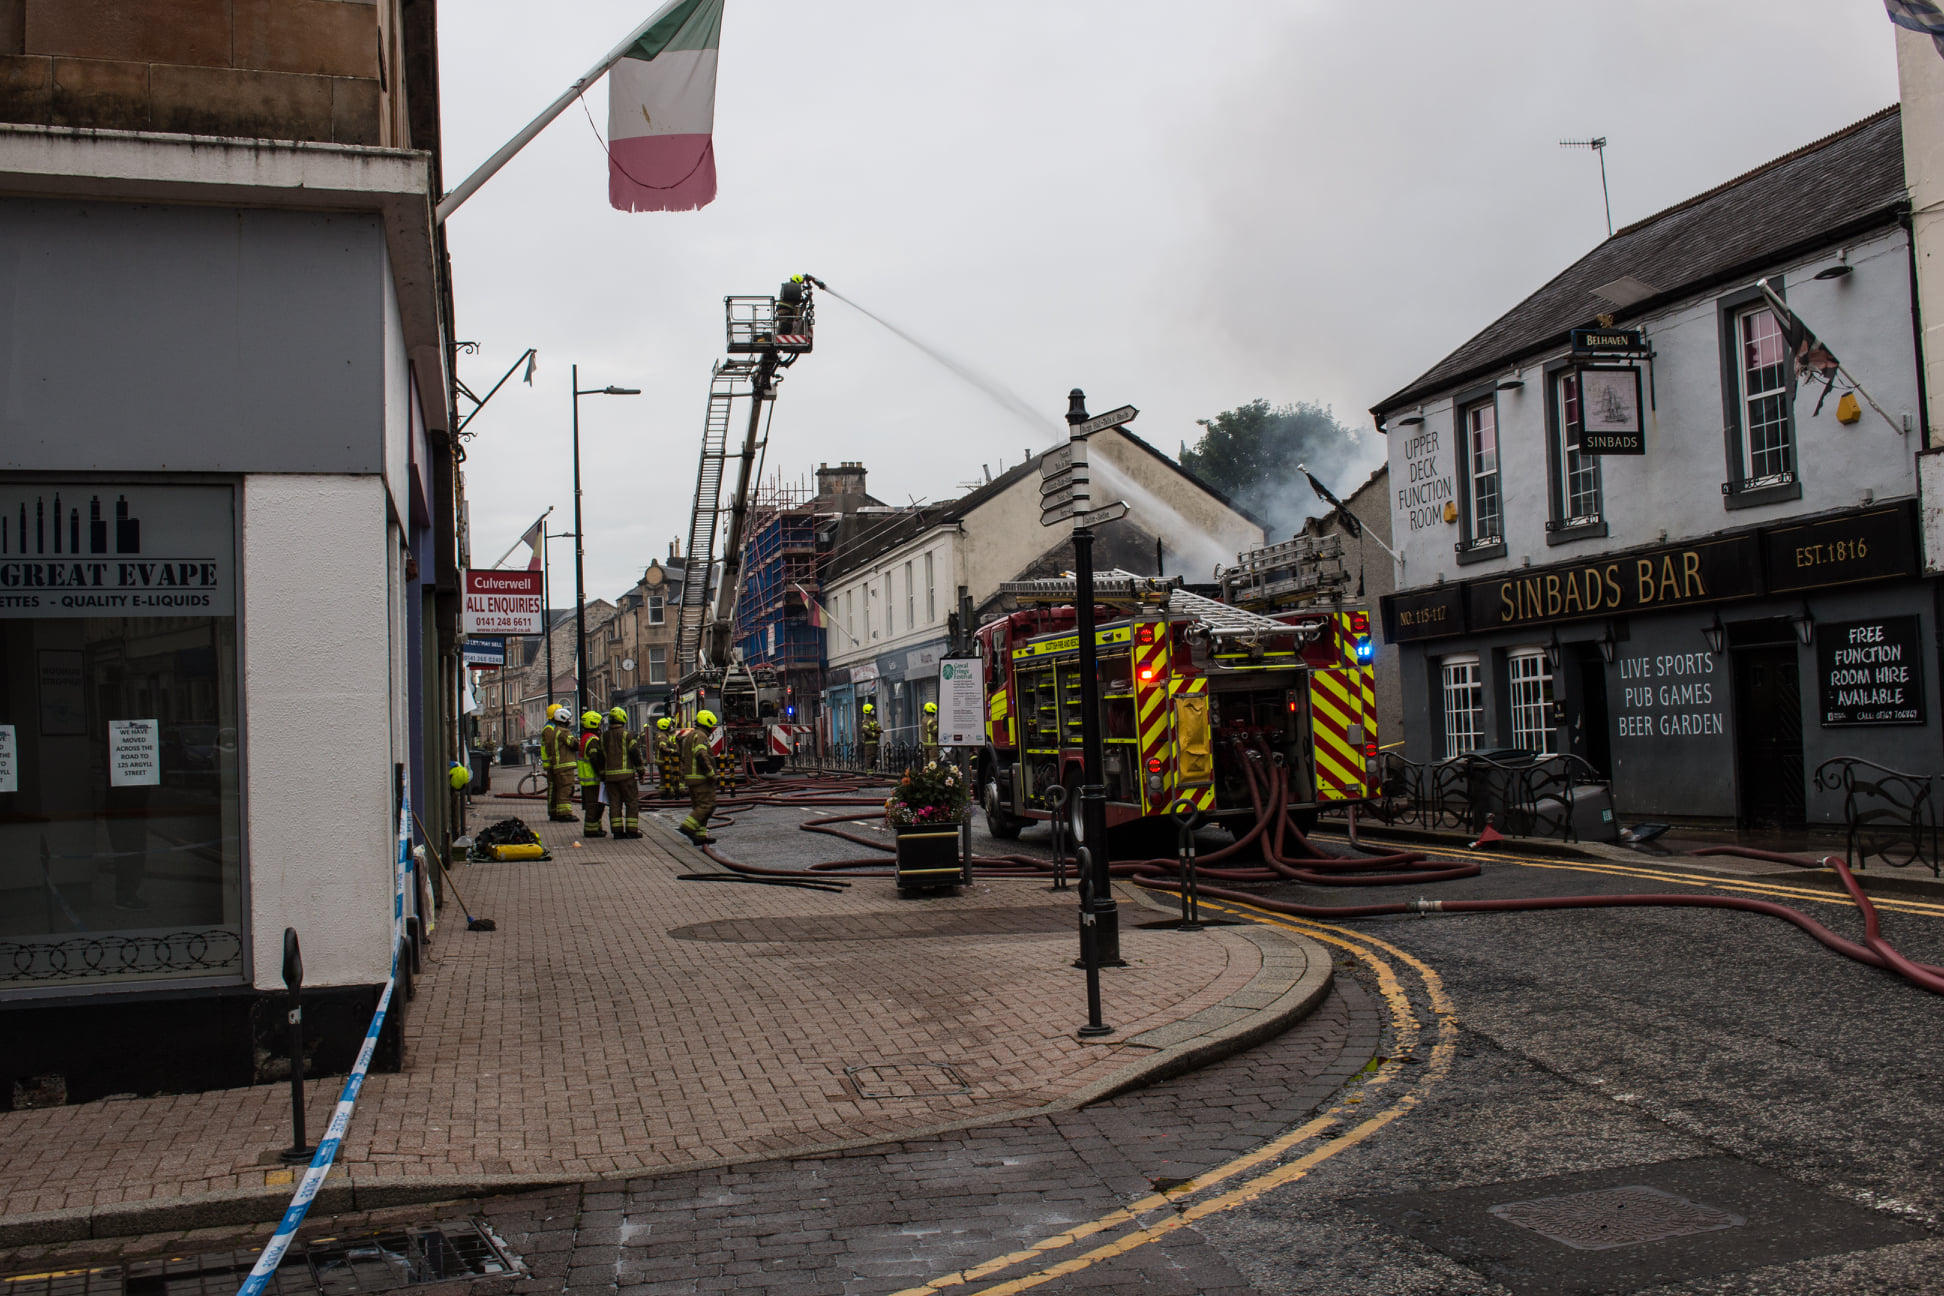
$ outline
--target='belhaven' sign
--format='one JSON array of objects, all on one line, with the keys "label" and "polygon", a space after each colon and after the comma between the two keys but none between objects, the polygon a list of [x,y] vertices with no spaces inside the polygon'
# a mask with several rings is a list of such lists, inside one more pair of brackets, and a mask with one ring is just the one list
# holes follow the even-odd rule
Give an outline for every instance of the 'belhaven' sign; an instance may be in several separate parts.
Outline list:
[{"label": "'belhaven' sign", "polygon": [[1741,535],[1595,560],[1583,565],[1527,569],[1498,578],[1470,582],[1466,587],[1468,626],[1473,632],[1538,623],[1656,610],[1758,595],[1762,592],[1760,546],[1756,535]]}]

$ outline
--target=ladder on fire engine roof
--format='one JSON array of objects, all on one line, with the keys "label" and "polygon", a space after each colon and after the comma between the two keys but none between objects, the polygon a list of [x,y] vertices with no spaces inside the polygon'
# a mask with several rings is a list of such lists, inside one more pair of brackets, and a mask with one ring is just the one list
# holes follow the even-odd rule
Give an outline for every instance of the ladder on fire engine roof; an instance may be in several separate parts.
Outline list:
[{"label": "ladder on fire engine roof", "polygon": [[[1206,629],[1213,638],[1249,637],[1292,634],[1292,625],[1180,589],[1179,578],[1148,577],[1116,569],[1095,575],[1095,600],[1101,603],[1164,607],[1170,617],[1188,618]],[[1021,603],[1070,604],[1077,598],[1077,580],[1072,576],[1003,582],[999,592],[1014,595]]]},{"label": "ladder on fire engine roof", "polygon": [[[715,544],[724,510],[720,494],[727,461],[732,458],[727,449],[733,403],[738,398],[755,396],[756,361],[730,360],[718,362],[712,376],[687,548],[689,577],[684,582],[677,620],[675,679],[697,668],[704,619],[708,611],[710,575],[715,558]],[[774,388],[762,399],[774,400]]]}]

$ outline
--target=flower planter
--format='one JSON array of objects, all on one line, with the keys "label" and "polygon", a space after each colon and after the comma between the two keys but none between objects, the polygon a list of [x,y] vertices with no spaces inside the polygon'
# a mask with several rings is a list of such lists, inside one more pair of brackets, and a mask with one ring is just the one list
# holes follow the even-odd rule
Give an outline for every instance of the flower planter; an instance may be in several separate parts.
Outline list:
[{"label": "flower planter", "polygon": [[962,880],[959,826],[954,822],[946,821],[933,824],[893,825],[896,841],[896,884],[900,891],[956,887]]}]

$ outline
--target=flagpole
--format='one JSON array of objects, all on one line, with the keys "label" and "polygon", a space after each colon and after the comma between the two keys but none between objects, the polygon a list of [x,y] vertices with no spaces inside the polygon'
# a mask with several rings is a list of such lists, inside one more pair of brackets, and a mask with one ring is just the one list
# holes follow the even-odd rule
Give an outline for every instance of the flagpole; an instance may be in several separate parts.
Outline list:
[{"label": "flagpole", "polygon": [[523,543],[527,543],[525,536],[538,526],[544,529],[543,525],[546,517],[550,515],[553,510],[553,506],[549,506],[547,510],[542,514],[533,527],[529,527],[500,558],[492,565],[495,570],[502,567],[507,558]]},{"label": "flagpole", "polygon": [[639,26],[538,116],[497,151],[459,185],[440,200],[436,209],[436,223],[443,224],[449,216],[595,82],[612,68],[652,26],[685,0],[666,0]]}]

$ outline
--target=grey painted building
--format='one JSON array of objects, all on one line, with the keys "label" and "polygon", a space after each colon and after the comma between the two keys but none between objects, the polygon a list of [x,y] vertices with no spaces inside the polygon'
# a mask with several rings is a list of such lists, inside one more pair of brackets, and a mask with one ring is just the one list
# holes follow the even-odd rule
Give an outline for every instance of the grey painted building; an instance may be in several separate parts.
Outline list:
[{"label": "grey painted building", "polygon": [[[1619,232],[1371,411],[1389,440],[1392,525],[1403,564],[1397,593],[1382,601],[1387,640],[1398,642],[1408,758],[1423,762],[1495,747],[1576,754],[1612,778],[1622,816],[1756,824],[1834,820],[1841,806],[1813,777],[1825,758],[1849,754],[1913,772],[1938,767],[1937,597],[1923,570],[1916,529],[1916,452],[1926,444],[1899,115],[1894,107]],[[1843,365],[1832,391],[1814,373],[1797,377],[1791,319],[1775,312],[1756,285],[1764,278]]]}]

